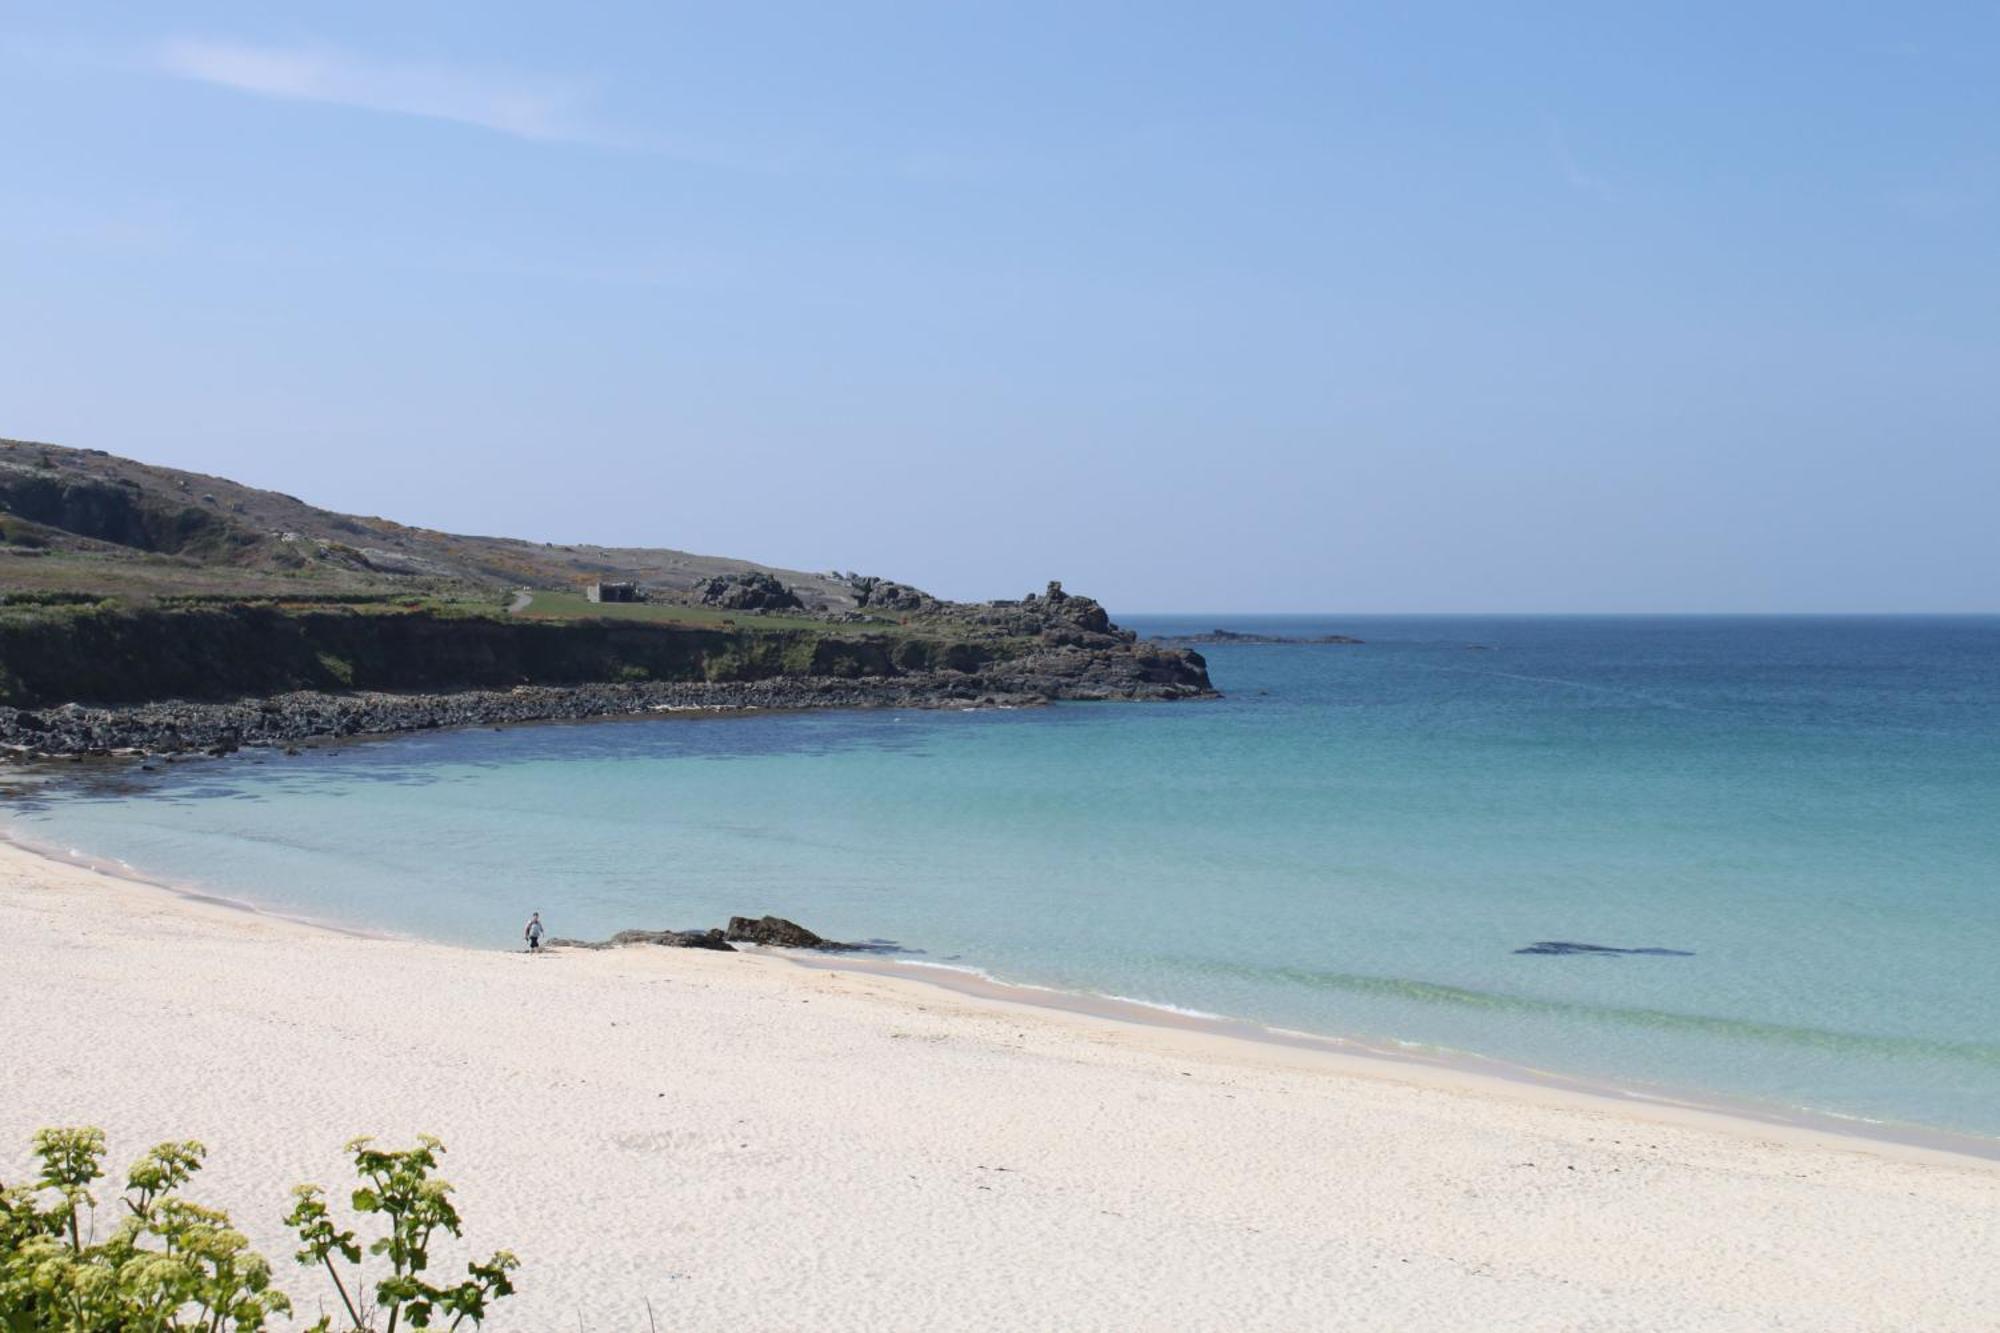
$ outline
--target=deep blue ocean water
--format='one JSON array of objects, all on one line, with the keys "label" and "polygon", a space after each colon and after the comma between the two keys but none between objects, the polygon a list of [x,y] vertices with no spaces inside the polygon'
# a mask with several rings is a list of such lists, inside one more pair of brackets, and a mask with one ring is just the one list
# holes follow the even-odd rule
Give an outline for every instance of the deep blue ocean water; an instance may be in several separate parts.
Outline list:
[{"label": "deep blue ocean water", "polygon": [[[1073,705],[1009,712],[872,712],[706,717],[433,734],[252,761],[204,763],[47,793],[11,815],[24,838],[123,860],[146,872],[311,917],[477,945],[512,948],[531,908],[563,935],[716,924],[732,913],[781,913],[835,938],[880,938],[1009,980],[1117,995],[1294,1028],[1447,1048],[1586,1077],[2000,1135],[2000,618],[1552,618],[1135,616],[1141,632],[1210,628],[1361,635],[1363,646],[1227,646],[1205,650],[1224,701],[1165,705]],[[1541,939],[1681,950],[1689,955],[1551,956],[1515,952]]]}]

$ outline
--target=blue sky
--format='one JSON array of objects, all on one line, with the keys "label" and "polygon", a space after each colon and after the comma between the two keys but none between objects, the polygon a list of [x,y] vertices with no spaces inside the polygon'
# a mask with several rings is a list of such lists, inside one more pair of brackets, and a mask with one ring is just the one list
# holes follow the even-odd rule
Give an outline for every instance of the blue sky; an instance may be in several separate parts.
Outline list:
[{"label": "blue sky", "polygon": [[10,5],[0,26],[0,434],[108,449],[445,529],[678,547],[891,575],[955,596],[1013,595],[1055,576],[1124,610],[2000,610],[2000,9],[1993,5],[657,5]]}]

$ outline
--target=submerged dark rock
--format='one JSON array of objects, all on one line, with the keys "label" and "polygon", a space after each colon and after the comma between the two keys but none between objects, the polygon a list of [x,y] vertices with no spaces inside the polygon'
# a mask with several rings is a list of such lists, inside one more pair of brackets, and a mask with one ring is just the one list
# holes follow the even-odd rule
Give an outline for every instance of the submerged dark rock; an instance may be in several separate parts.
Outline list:
[{"label": "submerged dark rock", "polygon": [[1207,632],[1184,635],[1154,635],[1149,641],[1157,644],[1170,645],[1359,645],[1366,641],[1354,637],[1337,634],[1299,637],[1247,632],[1239,632],[1217,628]]},{"label": "submerged dark rock", "polygon": [[1514,951],[1518,955],[1639,955],[1685,957],[1695,956],[1692,951],[1655,947],[1627,948],[1566,941],[1538,941],[1531,945]]}]

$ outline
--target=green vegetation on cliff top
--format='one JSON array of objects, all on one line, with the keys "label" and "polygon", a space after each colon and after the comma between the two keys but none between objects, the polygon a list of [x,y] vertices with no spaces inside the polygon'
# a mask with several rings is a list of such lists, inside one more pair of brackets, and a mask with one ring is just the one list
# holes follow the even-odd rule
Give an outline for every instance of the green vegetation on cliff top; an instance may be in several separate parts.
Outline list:
[{"label": "green vegetation on cliff top", "polygon": [[[528,620],[569,621],[589,619],[709,628],[733,627],[750,630],[826,630],[829,622],[802,615],[724,610],[720,608],[673,603],[594,603],[577,593],[542,590],[528,593],[528,604],[512,613]],[[887,630],[895,627],[895,622],[870,618],[855,629]]]}]

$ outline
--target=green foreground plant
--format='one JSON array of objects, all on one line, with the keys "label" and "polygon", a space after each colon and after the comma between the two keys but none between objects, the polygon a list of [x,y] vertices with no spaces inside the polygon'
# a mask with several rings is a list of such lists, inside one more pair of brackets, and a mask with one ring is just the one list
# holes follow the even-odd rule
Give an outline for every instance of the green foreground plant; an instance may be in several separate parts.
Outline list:
[{"label": "green foreground plant", "polygon": [[184,1200],[175,1193],[199,1169],[205,1150],[195,1141],[159,1144],[129,1170],[123,1202],[126,1213],[106,1241],[94,1241],[96,1199],[89,1187],[103,1176],[104,1133],[94,1128],[43,1129],[34,1140],[42,1171],[32,1185],[0,1188],[0,1327],[12,1333],[40,1330],[82,1333],[110,1330],[180,1331],[261,1330],[271,1315],[291,1310],[287,1296],[271,1287],[271,1268],[221,1212]]},{"label": "green foreground plant", "polygon": [[[107,1239],[97,1241],[95,1184],[103,1177],[104,1133],[95,1127],[42,1129],[33,1141],[40,1168],[32,1183],[0,1188],[0,1333],[258,1333],[274,1315],[292,1311],[286,1294],[272,1286],[272,1269],[222,1212],[188,1201],[177,1193],[199,1169],[206,1151],[195,1141],[158,1144],[127,1174],[121,1218]],[[447,1183],[434,1175],[443,1144],[423,1136],[412,1149],[385,1152],[363,1138],[348,1144],[361,1185],[350,1196],[354,1212],[381,1216],[388,1231],[365,1246],[367,1253],[387,1260],[388,1272],[369,1286],[360,1270],[364,1248],[353,1232],[337,1228],[319,1186],[299,1186],[287,1223],[301,1239],[300,1264],[323,1267],[333,1283],[345,1322],[323,1315],[308,1333],[393,1333],[400,1327],[453,1329],[482,1322],[491,1302],[511,1294],[516,1258],[506,1250],[467,1266],[464,1280],[442,1286],[428,1280],[432,1241],[441,1232],[458,1238],[462,1224]]]},{"label": "green foreground plant", "polygon": [[[357,1270],[351,1290],[334,1261],[336,1256],[358,1270],[363,1252],[353,1232],[336,1228],[319,1186],[307,1184],[295,1189],[295,1205],[287,1220],[304,1244],[296,1256],[302,1265],[324,1267],[355,1330],[376,1328],[373,1318],[383,1318],[382,1333],[394,1333],[404,1318],[414,1328],[428,1328],[447,1318],[446,1329],[456,1329],[469,1318],[476,1325],[484,1318],[489,1302],[514,1292],[509,1274],[519,1262],[509,1251],[498,1251],[484,1263],[468,1263],[464,1280],[447,1286],[426,1281],[431,1241],[438,1231],[461,1236],[461,1219],[450,1199],[451,1186],[433,1176],[443,1145],[431,1136],[420,1136],[417,1147],[400,1151],[379,1151],[367,1137],[347,1144],[363,1186],[352,1193],[351,1204],[356,1213],[381,1215],[389,1231],[368,1245],[368,1254],[387,1258],[391,1272],[374,1283],[372,1307]],[[313,1326],[313,1333],[329,1333],[333,1326],[330,1315]]]}]

